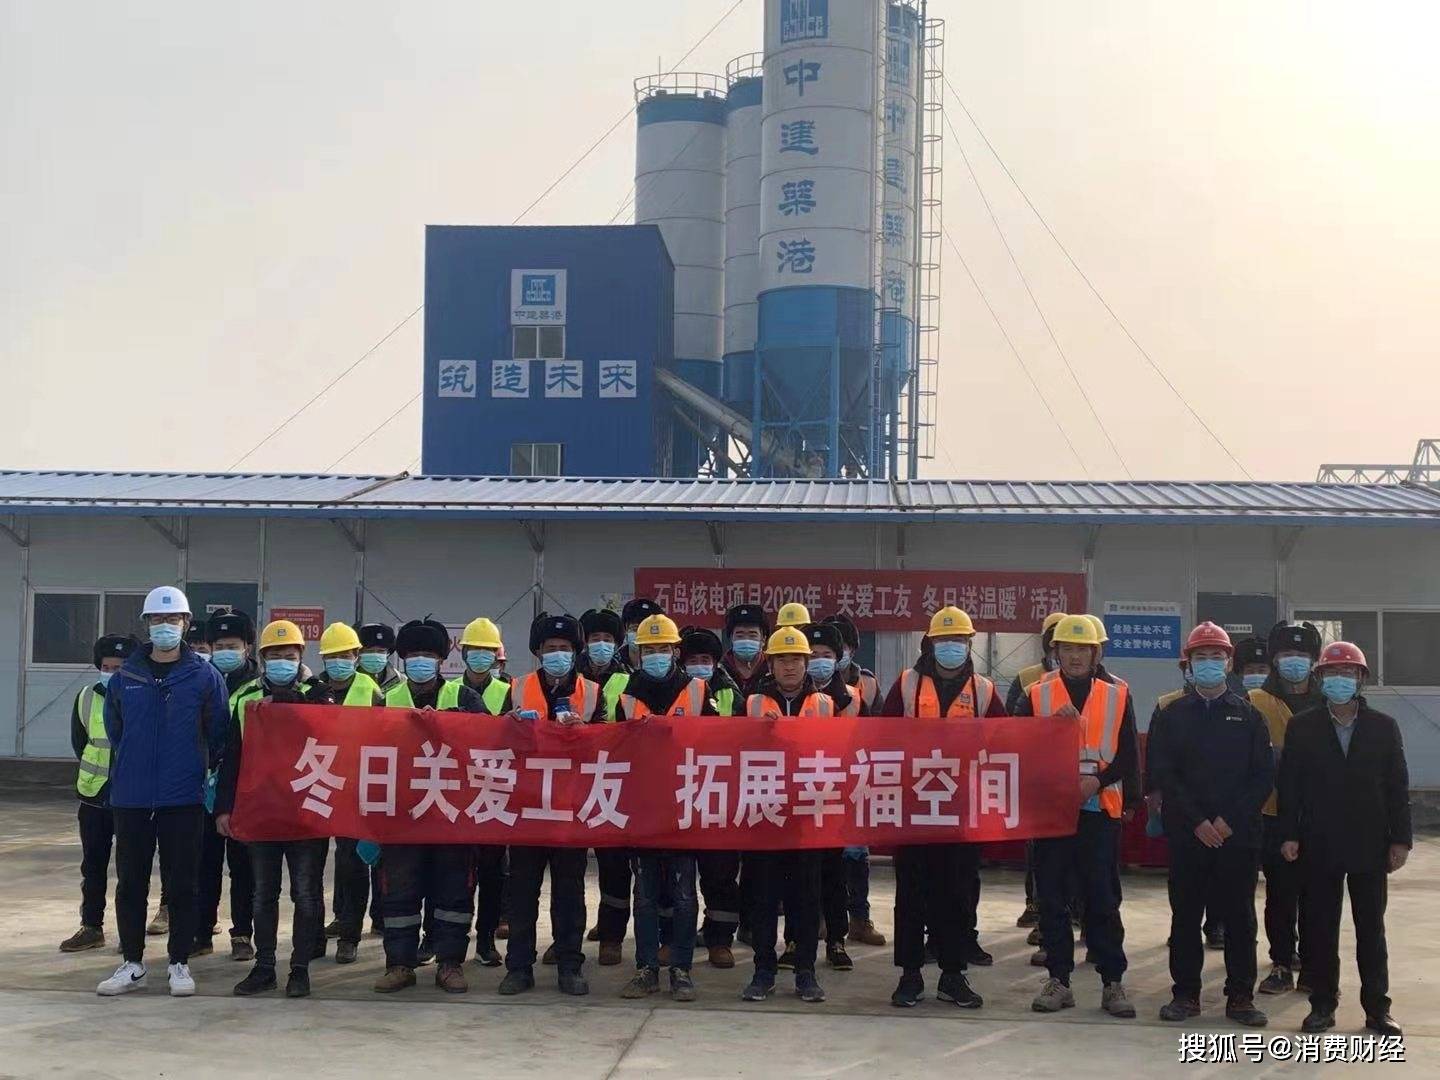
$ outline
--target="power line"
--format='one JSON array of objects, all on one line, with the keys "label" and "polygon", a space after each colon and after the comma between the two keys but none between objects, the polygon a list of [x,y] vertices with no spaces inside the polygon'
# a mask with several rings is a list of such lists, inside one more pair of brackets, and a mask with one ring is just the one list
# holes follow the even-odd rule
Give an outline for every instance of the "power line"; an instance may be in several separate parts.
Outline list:
[{"label": "power line", "polygon": [[423,388],[391,414],[385,420],[366,435],[338,458],[325,468],[324,472],[329,472],[371,439],[375,435],[387,426],[412,405],[419,400],[423,392]]},{"label": "power line", "polygon": [[945,86],[977,132],[987,148],[1031,211],[1074,270],[1137,351],[1191,416],[1236,466],[1246,478],[1253,480],[1251,473],[1193,407],[1121,319],[1064,245],[1015,177],[947,77],[942,74]]}]

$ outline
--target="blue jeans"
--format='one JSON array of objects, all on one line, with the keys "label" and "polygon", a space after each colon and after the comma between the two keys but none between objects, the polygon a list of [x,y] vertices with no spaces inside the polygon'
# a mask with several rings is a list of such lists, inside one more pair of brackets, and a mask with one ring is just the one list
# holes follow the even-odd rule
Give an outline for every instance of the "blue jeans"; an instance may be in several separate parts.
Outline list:
[{"label": "blue jeans", "polygon": [[674,911],[670,968],[688,971],[692,965],[697,928],[698,906],[696,887],[696,858],[692,852],[642,852],[636,854],[634,862],[634,921],[636,941],[636,961],[638,969],[657,969],[661,932],[659,911],[662,894],[667,893]]}]

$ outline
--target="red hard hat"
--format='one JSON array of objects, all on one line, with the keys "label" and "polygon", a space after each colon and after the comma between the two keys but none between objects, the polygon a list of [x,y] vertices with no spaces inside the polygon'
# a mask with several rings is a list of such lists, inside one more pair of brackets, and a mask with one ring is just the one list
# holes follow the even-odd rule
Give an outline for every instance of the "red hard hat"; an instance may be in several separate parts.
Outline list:
[{"label": "red hard hat", "polygon": [[1199,624],[1192,630],[1186,642],[1183,652],[1186,657],[1195,649],[1205,647],[1218,647],[1224,650],[1227,655],[1233,656],[1234,648],[1228,633],[1220,626],[1210,621],[1206,621]]},{"label": "red hard hat", "polygon": [[1325,646],[1312,670],[1318,671],[1323,668],[1344,665],[1355,665],[1360,667],[1367,677],[1370,673],[1365,655],[1361,649],[1351,642],[1338,641]]}]

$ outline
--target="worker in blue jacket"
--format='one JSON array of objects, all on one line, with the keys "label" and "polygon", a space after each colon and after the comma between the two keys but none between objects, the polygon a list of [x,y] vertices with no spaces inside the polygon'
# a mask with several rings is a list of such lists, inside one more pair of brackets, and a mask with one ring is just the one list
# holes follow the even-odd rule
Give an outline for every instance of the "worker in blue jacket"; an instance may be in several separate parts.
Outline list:
[{"label": "worker in blue jacket", "polygon": [[228,698],[223,676],[183,641],[192,617],[188,600],[180,589],[164,585],[149,592],[141,612],[150,641],[131,655],[107,685],[104,725],[112,750],[109,798],[115,827],[117,876],[116,913],[124,961],[96,990],[105,997],[144,988],[147,972],[143,959],[148,892],[157,846],[171,912],[168,943],[168,975],[171,996],[191,996],[196,988],[187,963],[195,940],[198,871],[204,826],[206,775],[223,750]]}]

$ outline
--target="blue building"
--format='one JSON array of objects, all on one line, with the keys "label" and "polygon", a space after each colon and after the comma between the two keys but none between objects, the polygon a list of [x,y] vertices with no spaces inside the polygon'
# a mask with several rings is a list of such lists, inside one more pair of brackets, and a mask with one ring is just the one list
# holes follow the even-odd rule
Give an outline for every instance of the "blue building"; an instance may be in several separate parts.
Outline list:
[{"label": "blue building", "polygon": [[426,234],[422,471],[432,475],[483,475],[658,476],[670,474],[670,412],[657,406],[656,368],[673,364],[674,268],[657,226],[517,227],[428,226]]}]

